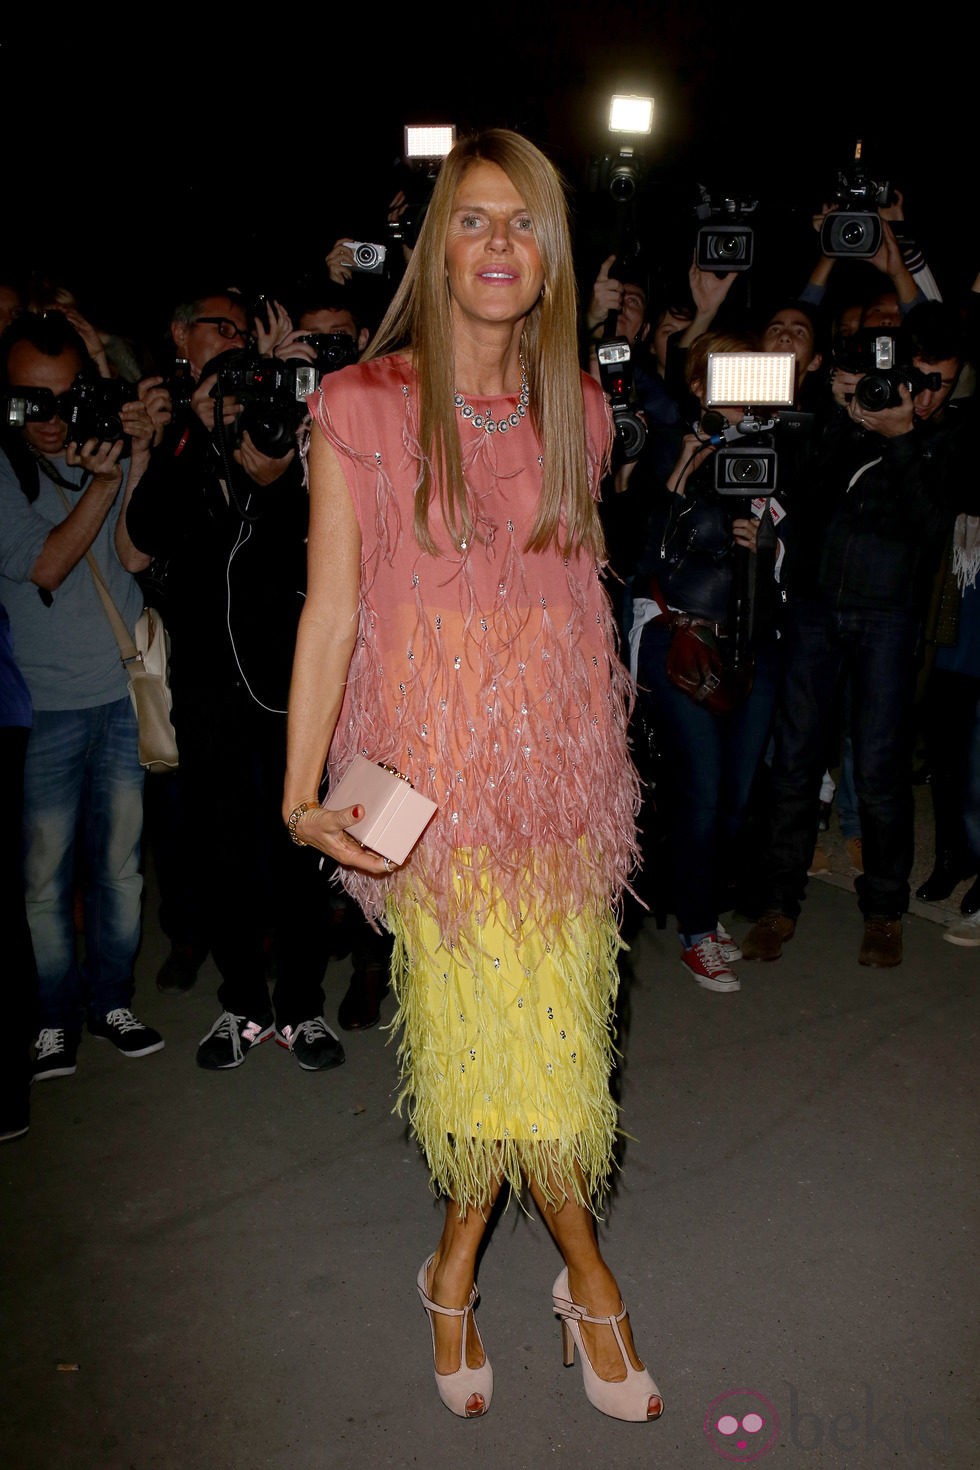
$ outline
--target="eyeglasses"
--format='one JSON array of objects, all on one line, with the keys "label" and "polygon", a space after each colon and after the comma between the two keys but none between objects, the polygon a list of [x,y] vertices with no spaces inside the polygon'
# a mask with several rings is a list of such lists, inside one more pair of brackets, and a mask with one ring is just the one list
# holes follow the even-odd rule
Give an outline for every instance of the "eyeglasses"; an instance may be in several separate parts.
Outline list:
[{"label": "eyeglasses", "polygon": [[222,338],[228,340],[239,338],[245,340],[246,332],[238,327],[237,323],[226,317],[204,317],[194,319],[191,325],[211,325],[215,327]]}]

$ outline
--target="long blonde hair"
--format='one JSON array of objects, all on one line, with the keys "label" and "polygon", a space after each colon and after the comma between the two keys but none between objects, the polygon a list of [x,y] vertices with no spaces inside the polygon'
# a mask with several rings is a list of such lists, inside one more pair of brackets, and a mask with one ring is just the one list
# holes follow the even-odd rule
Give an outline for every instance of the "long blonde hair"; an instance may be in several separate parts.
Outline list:
[{"label": "long blonde hair", "polygon": [[469,168],[481,160],[499,166],[520,193],[532,219],[544,275],[543,293],[525,321],[523,347],[530,393],[530,413],[543,450],[543,483],[537,516],[525,549],[538,552],[553,544],[566,555],[583,547],[601,558],[604,541],[588,477],[583,398],[576,337],[577,299],[564,187],[553,165],[533,144],[515,132],[494,128],[459,141],[440,168],[419,238],[404,277],[364,358],[369,359],[410,345],[419,386],[419,434],[423,459],[415,503],[414,527],[417,540],[426,550],[435,551],[429,518],[431,501],[436,494],[444,522],[457,543],[469,541],[474,533],[473,511],[465,482],[454,397],[453,324],[446,269],[446,241],[458,187]]}]

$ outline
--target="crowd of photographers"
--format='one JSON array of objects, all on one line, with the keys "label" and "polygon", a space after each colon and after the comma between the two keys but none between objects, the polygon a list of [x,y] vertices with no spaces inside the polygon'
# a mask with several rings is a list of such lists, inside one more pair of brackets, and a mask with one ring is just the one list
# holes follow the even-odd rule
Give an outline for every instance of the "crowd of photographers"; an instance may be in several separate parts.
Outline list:
[{"label": "crowd of photographers", "polygon": [[[395,281],[400,254],[343,238],[287,302],[242,296],[227,281],[201,281],[172,310],[167,351],[99,329],[62,286],[0,282],[0,381],[4,410],[0,480],[0,701],[5,915],[14,957],[0,1134],[13,1137],[27,1129],[26,1082],[73,1074],[83,1025],[131,1059],[159,1051],[164,1039],[134,1014],[133,975],[142,907],[142,840],[152,849],[169,952],[156,980],[163,992],[188,991],[209,952],[220,975],[216,1020],[196,1052],[202,1068],[229,1070],[272,1035],[308,1071],[342,1064],[343,1044],[324,1018],[323,978],[330,955],[352,953],[352,979],[338,1011],[341,1030],[374,1026],[386,987],[387,942],[367,927],[280,824],[286,697],[305,574],[306,495],[301,456],[307,396],[321,376],[357,359]],[[974,582],[980,561],[980,508],[965,446],[971,413],[978,283],[938,283],[904,230],[900,197],[870,212],[871,234],[855,240],[836,208],[824,212],[811,278],[760,314],[738,288],[750,273],[750,230],[703,230],[687,277],[673,287],[636,245],[583,266],[581,361],[606,387],[617,435],[601,502],[610,556],[606,578],[638,689],[636,741],[648,780],[649,897],[677,918],[683,964],[708,990],[738,990],[738,958],[775,959],[794,931],[831,779],[838,765],[857,828],[863,964],[898,964],[913,852],[911,769],[916,710],[936,805],[936,868],[922,897],[941,898],[980,868],[980,627]],[[106,595],[131,630],[145,602],[161,611],[168,633],[178,769],[146,777],[138,761],[135,718]],[[753,404],[708,402],[709,363],[733,351],[792,355],[792,406],[761,415]],[[980,942],[980,879],[965,900],[958,943]],[[739,946],[721,920],[736,904],[756,922]]]}]

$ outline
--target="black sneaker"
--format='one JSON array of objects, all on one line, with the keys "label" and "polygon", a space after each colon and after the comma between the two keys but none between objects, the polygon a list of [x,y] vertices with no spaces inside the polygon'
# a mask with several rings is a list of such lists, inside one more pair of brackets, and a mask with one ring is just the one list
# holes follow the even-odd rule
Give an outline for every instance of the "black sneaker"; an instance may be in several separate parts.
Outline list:
[{"label": "black sneaker", "polygon": [[294,1026],[286,1025],[276,1031],[277,1043],[291,1051],[296,1057],[301,1068],[305,1070],[324,1070],[344,1064],[345,1056],[344,1047],[320,1016]]},{"label": "black sneaker", "polygon": [[170,952],[157,973],[156,982],[158,990],[164,993],[182,994],[188,992],[196,982],[199,970],[207,954],[207,949],[202,950],[190,944],[174,942],[171,946]]},{"label": "black sneaker", "polygon": [[274,1026],[271,1021],[262,1023],[250,1020],[245,1016],[224,1011],[198,1046],[196,1057],[198,1065],[209,1070],[221,1070],[235,1068],[243,1063],[249,1050],[273,1036]]},{"label": "black sneaker", "polygon": [[165,1043],[159,1032],[141,1023],[128,1008],[115,1008],[102,1017],[92,1017],[87,1021],[89,1033],[98,1038],[110,1040],[120,1053],[130,1058],[139,1058],[163,1049]]},{"label": "black sneaker", "polygon": [[66,1040],[65,1030],[59,1028],[44,1028],[40,1032],[35,1043],[35,1057],[32,1070],[32,1080],[45,1080],[49,1078],[73,1075],[76,1070],[76,1059],[77,1043]]}]

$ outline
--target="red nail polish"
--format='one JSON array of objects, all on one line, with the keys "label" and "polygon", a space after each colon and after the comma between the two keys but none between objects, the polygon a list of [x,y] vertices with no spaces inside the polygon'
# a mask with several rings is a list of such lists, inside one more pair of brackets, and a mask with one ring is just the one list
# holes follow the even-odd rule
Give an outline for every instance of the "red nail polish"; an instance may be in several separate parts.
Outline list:
[{"label": "red nail polish", "polygon": [[363,807],[359,805],[355,805],[352,809],[352,813],[355,821],[359,820],[363,817],[364,813]]}]

